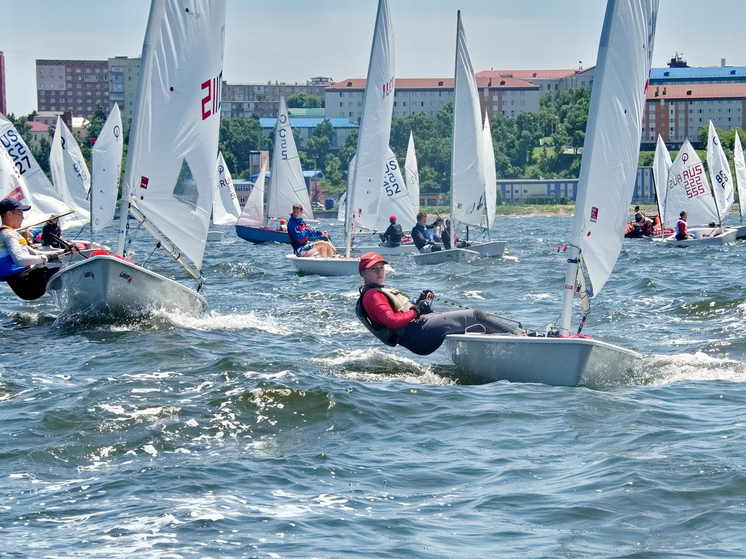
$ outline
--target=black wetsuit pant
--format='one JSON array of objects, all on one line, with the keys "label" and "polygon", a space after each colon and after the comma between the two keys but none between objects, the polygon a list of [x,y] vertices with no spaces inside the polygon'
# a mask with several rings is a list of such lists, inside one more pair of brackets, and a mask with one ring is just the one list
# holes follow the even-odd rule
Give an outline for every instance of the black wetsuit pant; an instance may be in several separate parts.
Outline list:
[{"label": "black wetsuit pant", "polygon": [[463,310],[425,315],[410,322],[405,331],[397,343],[418,355],[427,355],[437,350],[442,344],[447,334],[464,334],[467,328],[477,325],[483,326],[486,333],[517,333],[516,329],[479,310]]},{"label": "black wetsuit pant", "polygon": [[34,300],[40,298],[46,291],[46,287],[49,280],[59,269],[58,267],[50,268],[43,266],[35,266],[5,279],[8,284],[18,297],[24,300]]}]

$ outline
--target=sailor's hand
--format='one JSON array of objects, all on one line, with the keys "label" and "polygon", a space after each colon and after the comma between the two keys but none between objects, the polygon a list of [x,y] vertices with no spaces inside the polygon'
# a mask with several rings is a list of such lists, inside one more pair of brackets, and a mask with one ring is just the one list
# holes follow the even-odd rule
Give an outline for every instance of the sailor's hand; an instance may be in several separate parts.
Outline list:
[{"label": "sailor's hand", "polygon": [[47,256],[46,257],[46,261],[49,262],[59,262],[59,256],[56,254],[51,254]]},{"label": "sailor's hand", "polygon": [[417,312],[419,316],[432,313],[431,300],[425,299],[417,302],[414,306],[414,308]]},{"label": "sailor's hand", "polygon": [[419,302],[424,300],[428,300],[431,302],[435,297],[434,293],[430,290],[425,289],[427,290],[423,290],[415,302]]}]

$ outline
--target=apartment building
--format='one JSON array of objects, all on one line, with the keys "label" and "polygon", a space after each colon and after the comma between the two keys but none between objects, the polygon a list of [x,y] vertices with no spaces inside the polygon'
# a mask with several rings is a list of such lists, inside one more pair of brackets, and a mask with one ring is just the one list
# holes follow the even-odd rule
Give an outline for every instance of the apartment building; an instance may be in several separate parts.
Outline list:
[{"label": "apartment building", "polygon": [[140,58],[130,58],[123,56],[108,59],[107,63],[109,72],[109,103],[104,107],[108,112],[115,102],[119,107],[124,128],[128,130],[132,115],[137,88],[140,62]]},{"label": "apartment building", "polygon": [[89,60],[36,60],[37,104],[39,111],[70,111],[73,115],[90,119],[95,112],[97,106],[109,108],[109,78],[107,61]]},{"label": "apartment building", "polygon": [[279,101],[281,96],[287,98],[296,93],[305,93],[319,96],[323,98],[326,87],[333,83],[330,77],[315,77],[303,84],[296,83],[291,84],[277,81],[264,84],[229,84],[224,81],[222,85],[221,108],[221,118],[233,118],[250,117],[255,114],[261,117],[277,117],[279,109]]}]

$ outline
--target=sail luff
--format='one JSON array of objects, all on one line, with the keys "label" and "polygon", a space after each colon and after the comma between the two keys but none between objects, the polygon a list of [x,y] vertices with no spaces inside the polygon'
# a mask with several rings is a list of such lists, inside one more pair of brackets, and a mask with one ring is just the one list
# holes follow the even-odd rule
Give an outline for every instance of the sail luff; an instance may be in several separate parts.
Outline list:
[{"label": "sail luff", "polygon": [[582,158],[564,290],[560,334],[569,333],[573,297],[576,285],[577,267],[581,258],[587,279],[588,295],[598,294],[611,273],[620,251],[636,177],[648,81],[650,70],[659,0],[608,0],[601,36]]},{"label": "sail luff", "polygon": [[346,228],[346,255],[350,255],[353,220],[355,227],[373,229],[377,217],[389,144],[395,90],[393,30],[391,23],[388,0],[379,0],[378,8],[364,95],[352,184],[348,190]]},{"label": "sail luff", "polygon": [[653,179],[659,216],[662,227],[663,222],[665,201],[665,195],[669,172],[672,162],[667,148],[661,136],[659,135],[657,141],[653,165]]}]

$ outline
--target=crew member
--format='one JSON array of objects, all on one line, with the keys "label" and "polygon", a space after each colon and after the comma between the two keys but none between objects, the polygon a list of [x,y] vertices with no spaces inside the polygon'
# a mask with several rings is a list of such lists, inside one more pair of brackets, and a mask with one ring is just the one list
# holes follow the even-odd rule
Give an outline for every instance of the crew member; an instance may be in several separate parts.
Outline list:
[{"label": "crew member", "polygon": [[59,261],[58,255],[54,254],[47,256],[41,254],[29,246],[25,238],[16,231],[22,226],[24,212],[31,208],[14,199],[7,198],[0,201],[0,215],[2,222],[0,229],[0,281],[6,281],[20,299],[29,300],[36,300],[45,293],[47,282],[60,268],[50,268],[45,265],[47,261]]},{"label": "crew member", "polygon": [[434,242],[433,238],[426,225],[427,214],[423,212],[419,212],[417,215],[417,223],[411,233],[412,239],[419,252],[424,253],[442,250],[442,247]]},{"label": "crew member", "polygon": [[60,243],[61,231],[57,216],[52,216],[42,228],[41,240],[41,244],[45,246],[50,246],[54,248],[63,248],[61,241]]},{"label": "crew member", "polygon": [[327,231],[310,230],[302,217],[303,209],[302,204],[295,204],[287,225],[288,236],[295,255],[299,257],[310,257],[314,256],[331,257],[334,255],[334,249],[330,241],[320,240],[313,242],[308,242],[309,236],[319,236],[328,237]]},{"label": "crew member", "polygon": [[396,247],[400,246],[403,235],[402,227],[397,223],[397,219],[395,215],[391,215],[389,220],[390,224],[383,235],[383,246],[390,247]]},{"label": "crew member", "polygon": [[680,211],[680,218],[676,225],[676,240],[680,241],[693,239],[694,237],[688,234],[687,229],[687,222],[686,222],[688,215],[686,211]]},{"label": "crew member", "polygon": [[401,345],[417,355],[427,355],[437,350],[442,344],[448,334],[462,334],[469,328],[479,324],[485,333],[502,333],[523,334],[520,330],[503,323],[496,318],[481,311],[469,309],[440,313],[433,313],[431,305],[434,298],[433,291],[424,290],[414,304],[408,297],[396,289],[384,287],[386,261],[378,253],[370,252],[360,257],[359,272],[365,284],[359,289],[361,294],[356,305],[356,314],[370,332],[388,346]]}]

